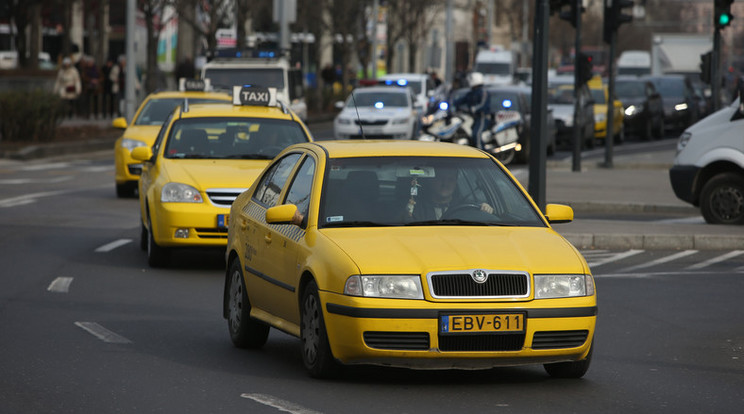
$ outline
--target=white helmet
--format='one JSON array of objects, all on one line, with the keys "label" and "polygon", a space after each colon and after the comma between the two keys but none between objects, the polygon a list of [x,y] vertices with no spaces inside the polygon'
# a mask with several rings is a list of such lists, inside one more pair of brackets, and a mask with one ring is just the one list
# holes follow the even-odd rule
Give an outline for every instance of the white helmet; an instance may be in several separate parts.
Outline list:
[{"label": "white helmet", "polygon": [[468,76],[468,80],[469,86],[473,87],[481,85],[484,83],[484,78],[482,73],[478,72],[471,72]]}]

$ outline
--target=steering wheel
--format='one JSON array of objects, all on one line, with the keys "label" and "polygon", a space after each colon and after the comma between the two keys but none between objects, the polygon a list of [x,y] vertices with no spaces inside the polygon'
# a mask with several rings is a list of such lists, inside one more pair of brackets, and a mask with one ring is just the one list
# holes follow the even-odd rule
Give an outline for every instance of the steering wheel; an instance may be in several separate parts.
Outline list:
[{"label": "steering wheel", "polygon": [[442,216],[443,219],[447,218],[451,218],[456,215],[460,212],[471,210],[481,211],[481,205],[477,204],[469,203],[463,203],[447,209]]}]

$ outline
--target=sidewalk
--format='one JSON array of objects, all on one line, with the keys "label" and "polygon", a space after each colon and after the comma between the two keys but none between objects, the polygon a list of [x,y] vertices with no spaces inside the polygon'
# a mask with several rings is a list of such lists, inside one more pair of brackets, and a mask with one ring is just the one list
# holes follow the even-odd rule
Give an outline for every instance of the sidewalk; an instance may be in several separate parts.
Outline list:
[{"label": "sidewalk", "polygon": [[[600,167],[598,163],[605,159],[601,148],[582,154],[581,172],[573,172],[570,156],[562,160],[548,160],[546,174],[546,203],[566,204],[574,208],[574,220],[570,223],[554,225],[554,229],[580,249],[645,249],[668,250],[744,249],[744,226],[709,225],[704,222],[698,209],[677,199],[671,188],[668,173],[675,155],[675,149],[657,150],[639,154],[613,156],[613,169]],[[104,156],[113,151],[113,140],[101,139],[68,144],[52,144],[48,147],[38,146],[26,150],[27,159],[57,155],[84,153],[98,151]],[[110,124],[110,120],[73,121],[66,122],[86,122],[104,127]],[[528,173],[517,175],[524,188],[528,189]]]}]

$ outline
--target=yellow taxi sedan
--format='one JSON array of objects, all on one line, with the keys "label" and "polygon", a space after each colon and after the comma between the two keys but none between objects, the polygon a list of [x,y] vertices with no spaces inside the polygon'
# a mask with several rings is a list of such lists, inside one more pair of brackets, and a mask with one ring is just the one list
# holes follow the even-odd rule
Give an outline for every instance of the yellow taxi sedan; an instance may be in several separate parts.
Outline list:
[{"label": "yellow taxi sedan", "polygon": [[115,172],[115,184],[117,197],[134,197],[142,167],[141,162],[131,157],[131,151],[137,147],[152,146],[159,131],[167,116],[186,99],[193,103],[229,102],[233,99],[228,93],[204,92],[204,85],[196,85],[189,88],[183,87],[178,91],[158,92],[148,95],[139,107],[134,116],[131,124],[127,125],[126,119],[122,117],[114,119],[112,123],[115,128],[124,129],[122,136],[117,139],[114,146]]},{"label": "yellow taxi sedan", "polygon": [[[601,142],[607,137],[607,114],[608,88],[602,85],[601,81],[593,83],[590,80],[589,87],[594,103],[595,130],[594,137]],[[621,101],[615,99],[613,102],[613,132],[614,142],[621,143],[624,141],[624,108]]]},{"label": "yellow taxi sedan", "polygon": [[292,144],[312,141],[311,135],[300,119],[284,105],[276,102],[274,88],[237,87],[231,104],[213,104],[191,105],[188,101],[174,110],[166,120],[153,146],[137,147],[132,152],[132,157],[144,164],[139,182],[139,193],[141,220],[141,247],[147,251],[149,265],[154,267],[168,265],[172,247],[225,247],[227,239],[227,226],[231,204],[236,197],[251,186],[258,175],[280,151]]},{"label": "yellow taxi sedan", "polygon": [[471,147],[439,142],[358,140],[302,143],[286,148],[232,205],[229,223],[223,312],[232,342],[238,347],[257,348],[264,346],[271,326],[301,339],[303,363],[313,377],[335,376],[342,365],[373,364],[427,369],[474,368],[541,363],[552,377],[582,377],[590,366],[597,311],[594,281],[583,255],[552,228],[552,224],[572,221],[574,212],[568,206],[548,204],[544,215],[507,169],[489,154]]}]

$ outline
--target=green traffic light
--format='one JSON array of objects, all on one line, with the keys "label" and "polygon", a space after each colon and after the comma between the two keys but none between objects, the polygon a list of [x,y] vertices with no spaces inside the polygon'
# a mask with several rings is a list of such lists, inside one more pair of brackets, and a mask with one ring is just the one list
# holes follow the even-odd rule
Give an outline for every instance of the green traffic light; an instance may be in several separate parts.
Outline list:
[{"label": "green traffic light", "polygon": [[722,13],[719,17],[718,22],[720,26],[724,26],[728,25],[731,21],[731,15],[727,13]]}]

